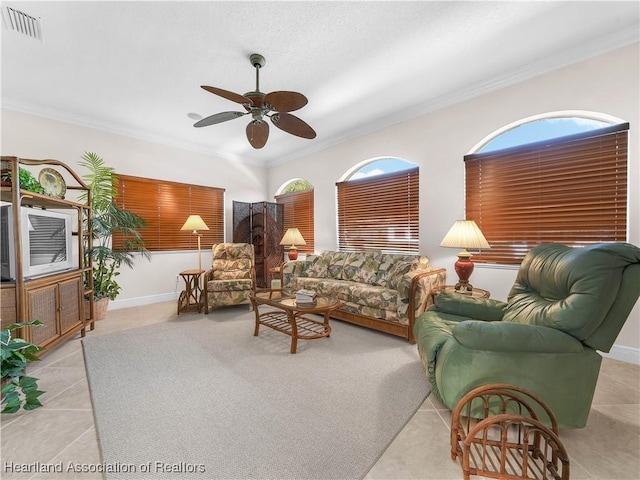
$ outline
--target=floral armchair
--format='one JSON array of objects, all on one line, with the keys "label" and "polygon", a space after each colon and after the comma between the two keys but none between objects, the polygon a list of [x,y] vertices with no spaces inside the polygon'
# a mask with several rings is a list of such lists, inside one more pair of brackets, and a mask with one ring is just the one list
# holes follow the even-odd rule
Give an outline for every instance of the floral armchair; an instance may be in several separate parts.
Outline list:
[{"label": "floral armchair", "polygon": [[252,244],[242,243],[222,243],[212,245],[212,268],[205,273],[204,298],[204,308],[206,313],[219,307],[250,303],[249,296],[255,289],[256,280],[254,248]]}]

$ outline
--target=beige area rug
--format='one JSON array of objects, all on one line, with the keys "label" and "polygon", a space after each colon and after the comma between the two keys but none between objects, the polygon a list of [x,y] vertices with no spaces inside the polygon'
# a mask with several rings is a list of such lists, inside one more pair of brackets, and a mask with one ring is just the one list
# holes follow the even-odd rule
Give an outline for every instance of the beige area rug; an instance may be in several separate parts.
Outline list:
[{"label": "beige area rug", "polygon": [[199,478],[204,479],[362,479],[429,394],[427,383],[415,346],[405,340],[333,320],[331,338],[298,342],[298,354],[289,354],[289,337],[262,326],[259,337],[253,337],[254,313],[239,309],[237,316],[211,314],[203,318],[184,315],[169,322],[108,334],[85,337],[83,346],[97,430],[107,479]]}]

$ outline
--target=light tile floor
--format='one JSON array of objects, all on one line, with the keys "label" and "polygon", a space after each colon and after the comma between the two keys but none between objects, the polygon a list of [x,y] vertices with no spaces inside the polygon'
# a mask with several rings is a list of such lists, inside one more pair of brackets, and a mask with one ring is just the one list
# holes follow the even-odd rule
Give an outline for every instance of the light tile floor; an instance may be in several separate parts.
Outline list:
[{"label": "light tile floor", "polygon": [[[29,367],[29,373],[39,378],[39,386],[47,392],[41,397],[45,407],[33,411],[1,416],[1,444],[0,479],[100,479],[100,474],[68,471],[71,463],[77,470],[100,463],[100,455],[94,426],[92,409],[86,377],[80,336],[62,345]],[[562,431],[560,437],[570,456],[572,479],[609,480],[640,479],[640,366],[609,359],[604,359],[588,424],[584,429]],[[393,479],[461,479],[461,467],[450,459],[449,433],[450,411],[430,396],[392,443],[366,477],[367,480]],[[86,335],[96,335],[176,319],[175,302],[109,311],[107,319],[97,322],[95,330]],[[62,462],[64,472],[42,473],[20,473],[7,471],[11,465],[35,463],[42,465],[56,465]],[[215,315],[235,315],[239,311],[235,308],[216,310]],[[180,314],[193,320],[198,313]]]}]

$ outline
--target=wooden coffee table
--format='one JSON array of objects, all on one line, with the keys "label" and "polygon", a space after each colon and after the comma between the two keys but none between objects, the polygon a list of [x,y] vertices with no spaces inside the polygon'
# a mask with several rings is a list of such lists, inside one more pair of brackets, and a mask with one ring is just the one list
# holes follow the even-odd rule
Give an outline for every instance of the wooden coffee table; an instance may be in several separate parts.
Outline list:
[{"label": "wooden coffee table", "polygon": [[[326,297],[318,296],[313,304],[296,304],[294,295],[287,295],[281,290],[257,290],[250,298],[255,314],[256,321],[254,335],[258,335],[260,324],[285,334],[291,336],[291,344],[290,353],[296,353],[298,339],[306,340],[329,337],[332,329],[329,324],[329,315],[331,311],[336,309],[341,305],[339,301]],[[320,321],[306,316],[310,314],[324,315],[324,320]],[[274,308],[260,313],[259,306],[269,306]]]}]

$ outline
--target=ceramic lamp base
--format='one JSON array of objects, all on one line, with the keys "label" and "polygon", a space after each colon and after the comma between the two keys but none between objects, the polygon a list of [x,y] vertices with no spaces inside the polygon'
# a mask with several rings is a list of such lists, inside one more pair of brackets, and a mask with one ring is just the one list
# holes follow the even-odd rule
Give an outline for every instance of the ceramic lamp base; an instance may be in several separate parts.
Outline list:
[{"label": "ceramic lamp base", "polygon": [[474,263],[470,260],[471,256],[468,252],[458,254],[458,259],[455,264],[454,267],[459,279],[455,286],[455,291],[466,292],[472,292],[473,286],[469,283],[469,279],[474,269]]}]

